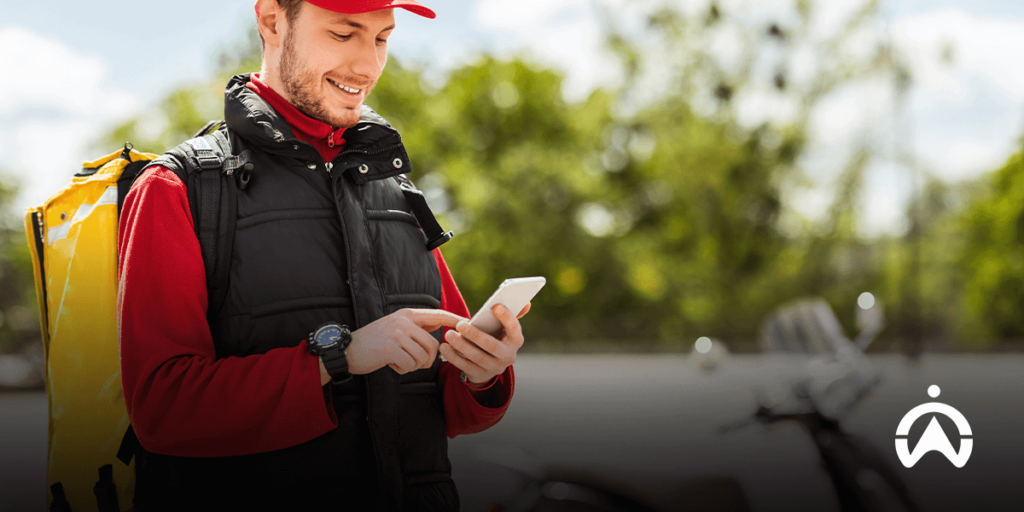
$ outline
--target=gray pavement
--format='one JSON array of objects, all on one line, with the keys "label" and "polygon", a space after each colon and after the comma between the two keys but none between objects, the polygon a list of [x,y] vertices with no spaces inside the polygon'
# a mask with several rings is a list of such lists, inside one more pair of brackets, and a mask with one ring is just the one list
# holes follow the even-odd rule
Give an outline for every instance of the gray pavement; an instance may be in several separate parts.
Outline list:
[{"label": "gray pavement", "polygon": [[[486,510],[494,501],[517,491],[504,474],[481,474],[474,462],[491,456],[514,464],[518,453],[526,456],[525,464],[540,463],[579,468],[595,474],[611,476],[667,510],[672,510],[679,488],[699,477],[722,476],[737,479],[754,510],[839,510],[833,490],[810,439],[797,425],[755,426],[720,435],[719,426],[743,418],[754,410],[756,391],[792,369],[774,367],[755,355],[732,356],[714,373],[701,372],[686,355],[553,355],[523,354],[516,364],[516,395],[504,420],[489,431],[450,440],[450,452],[465,511]],[[1024,424],[1024,354],[996,355],[926,355],[918,365],[907,365],[899,355],[872,356],[883,377],[883,382],[844,423],[847,430],[867,437],[888,456],[924,510],[1024,510],[1024,439],[1018,435]],[[0,393],[0,510],[45,510],[46,400],[42,393]],[[927,454],[915,468],[902,468],[893,449],[896,424],[910,408],[930,400],[925,391],[931,383],[943,387],[939,401],[955,406],[968,418],[974,431],[975,451],[965,468],[956,469],[937,453]],[[957,447],[955,430],[945,429]]]}]

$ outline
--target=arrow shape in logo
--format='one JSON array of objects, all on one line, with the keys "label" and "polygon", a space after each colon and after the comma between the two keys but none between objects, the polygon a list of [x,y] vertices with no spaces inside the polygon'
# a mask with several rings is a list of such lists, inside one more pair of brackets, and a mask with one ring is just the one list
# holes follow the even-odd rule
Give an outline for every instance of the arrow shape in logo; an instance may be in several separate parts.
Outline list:
[{"label": "arrow shape in logo", "polygon": [[897,455],[905,467],[909,468],[913,466],[927,453],[931,451],[937,451],[943,455],[958,468],[964,467],[971,454],[973,446],[973,439],[969,438],[962,439],[959,454],[954,448],[938,422],[934,416],[912,452],[908,448],[908,441],[905,437],[895,439]]},{"label": "arrow shape in logo", "polygon": [[[904,416],[898,426],[896,433],[895,445],[897,454],[902,464],[908,468],[912,467],[927,453],[931,451],[937,451],[943,455],[958,468],[962,468],[970,457],[973,447],[972,431],[965,417],[956,409],[944,403],[930,402],[915,407]],[[913,423],[922,416],[931,413],[942,414],[950,418],[956,425],[961,437],[960,449],[959,453],[955,450],[935,417],[932,418],[924,433],[911,454],[909,449],[907,436]],[[927,392],[934,398],[938,396],[940,392],[938,386],[931,386]]]}]

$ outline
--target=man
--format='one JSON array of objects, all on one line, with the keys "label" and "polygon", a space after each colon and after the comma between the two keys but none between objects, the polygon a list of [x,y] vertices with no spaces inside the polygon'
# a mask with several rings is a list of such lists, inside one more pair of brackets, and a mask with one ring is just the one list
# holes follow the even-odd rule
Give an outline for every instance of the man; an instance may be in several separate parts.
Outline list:
[{"label": "man", "polygon": [[[505,329],[497,338],[478,331],[465,320],[469,313],[439,251],[428,246],[410,205],[411,185],[400,173],[411,169],[398,133],[363,104],[383,71],[396,7],[433,19],[434,12],[412,0],[259,0],[255,8],[264,48],[261,73],[233,77],[225,92],[225,130],[174,149],[144,171],[125,200],[119,228],[119,283],[118,306],[122,380],[130,420],[144,450],[137,459],[136,510],[216,509],[459,510],[458,494],[451,479],[446,437],[482,431],[501,420],[515,387],[512,364],[523,339],[517,316],[499,306],[494,311]],[[189,203],[195,192],[183,179],[183,163],[211,141],[229,146],[231,155],[245,155],[250,172],[222,198],[222,222],[235,222],[231,240],[219,240],[217,260],[229,266],[223,295],[208,294],[207,274]]]}]

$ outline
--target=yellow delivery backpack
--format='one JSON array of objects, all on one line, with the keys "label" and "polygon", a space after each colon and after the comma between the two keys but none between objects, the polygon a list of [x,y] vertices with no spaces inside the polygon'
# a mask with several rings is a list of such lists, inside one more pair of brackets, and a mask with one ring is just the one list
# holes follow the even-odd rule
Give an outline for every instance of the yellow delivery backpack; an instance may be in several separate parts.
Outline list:
[{"label": "yellow delivery backpack", "polygon": [[136,175],[157,155],[136,152],[128,145],[122,150],[85,165],[68,186],[47,200],[43,205],[27,210],[26,228],[32,252],[44,350],[49,416],[47,474],[50,510],[105,511],[120,510],[117,503],[131,505],[134,488],[134,467],[118,462],[117,454],[129,426],[120,378],[116,312],[118,218],[123,199]]},{"label": "yellow delivery backpack", "polygon": [[[136,152],[128,142],[122,150],[92,162],[86,162],[70,183],[39,207],[28,209],[25,220],[36,280],[36,290],[46,363],[46,393],[49,404],[49,438],[45,479],[50,489],[47,500],[50,512],[122,512],[132,506],[135,493],[134,456],[142,449],[129,422],[121,381],[121,363],[118,346],[117,296],[118,292],[118,221],[125,198],[138,175],[159,156]],[[233,221],[220,223],[221,190],[234,190],[224,184],[239,181],[243,190],[248,183],[252,166],[244,157],[233,157],[225,139],[213,133],[225,130],[224,121],[211,121],[194,136],[175,148],[182,159],[178,175],[188,188],[188,200],[207,271],[207,289],[213,301],[223,296],[227,278],[226,265],[214,271],[219,237],[233,237]]]},{"label": "yellow delivery backpack", "polygon": [[[128,419],[121,381],[116,310],[119,214],[125,198],[137,176],[159,156],[136,151],[127,143],[124,149],[83,165],[70,184],[38,207],[27,209],[26,231],[32,254],[45,357],[45,371],[49,410],[49,432],[47,471],[49,511],[54,512],[121,512],[133,503],[135,483],[134,456],[142,449]],[[180,163],[178,174],[189,190],[190,207],[207,274],[207,288],[213,305],[225,295],[228,267],[216,265],[218,238],[232,238],[234,222],[220,223],[222,191],[230,197],[237,188],[246,189],[252,168],[245,150],[241,156],[233,156],[222,121],[211,121],[191,139],[176,148]]]},{"label": "yellow delivery backpack", "polygon": [[[26,213],[26,231],[32,255],[45,357],[45,371],[49,410],[49,427],[47,473],[49,511],[54,512],[121,512],[132,506],[135,488],[134,456],[142,450],[128,419],[121,382],[116,303],[118,284],[118,221],[124,199],[138,175],[159,156],[135,151],[129,143],[123,149],[84,165],[68,186]],[[226,266],[216,269],[218,237],[233,237],[234,222],[220,223],[222,190],[231,197],[237,179],[243,191],[253,170],[245,154],[233,157],[227,138],[213,133],[225,131],[224,121],[210,121],[193,137],[176,148],[181,160],[178,174],[189,190],[189,203],[207,274],[207,286],[212,303],[223,297],[227,282]]]}]

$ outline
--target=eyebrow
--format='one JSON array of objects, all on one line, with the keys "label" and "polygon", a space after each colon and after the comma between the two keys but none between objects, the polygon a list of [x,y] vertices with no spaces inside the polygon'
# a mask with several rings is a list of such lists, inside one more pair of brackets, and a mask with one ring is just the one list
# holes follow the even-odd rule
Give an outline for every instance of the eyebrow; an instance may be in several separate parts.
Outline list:
[{"label": "eyebrow", "polygon": [[[366,30],[365,26],[359,23],[349,20],[345,20],[340,22],[340,23],[348,25],[354,28],[362,30]],[[394,23],[380,31],[385,32],[394,29],[396,25]]]}]

